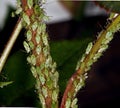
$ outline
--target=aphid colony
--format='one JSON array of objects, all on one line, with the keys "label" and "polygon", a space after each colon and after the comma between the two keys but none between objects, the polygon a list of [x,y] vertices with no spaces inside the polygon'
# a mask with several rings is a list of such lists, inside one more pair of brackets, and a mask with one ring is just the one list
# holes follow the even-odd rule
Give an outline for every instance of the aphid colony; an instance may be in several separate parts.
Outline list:
[{"label": "aphid colony", "polygon": [[[21,15],[21,16],[23,23],[23,24],[27,31],[26,32],[26,41],[23,42],[24,47],[26,51],[29,55],[27,58],[28,63],[31,65],[31,71],[33,75],[36,79],[36,84],[35,86],[37,90],[43,108],[46,108],[45,103],[47,98],[50,98],[51,102],[51,103],[53,106],[57,106],[58,104],[58,98],[59,88],[57,82],[58,84],[58,79],[59,75],[57,71],[56,70],[56,65],[55,61],[54,63],[50,54],[48,40],[48,36],[46,32],[46,26],[44,22],[44,19],[47,19],[46,15],[44,15],[44,12],[42,8],[40,8],[38,4],[33,4],[33,0],[27,0],[28,9],[34,8],[33,9],[33,13],[30,15],[27,14],[26,11],[24,12],[21,7],[21,4],[18,5],[19,9],[16,13]],[[39,0],[35,0],[37,1]]]}]

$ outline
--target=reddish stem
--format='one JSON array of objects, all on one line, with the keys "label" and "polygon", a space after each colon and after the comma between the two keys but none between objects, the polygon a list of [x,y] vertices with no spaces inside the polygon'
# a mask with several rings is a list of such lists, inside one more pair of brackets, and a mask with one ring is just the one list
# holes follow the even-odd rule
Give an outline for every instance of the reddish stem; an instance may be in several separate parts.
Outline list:
[{"label": "reddish stem", "polygon": [[68,97],[68,93],[70,93],[72,97],[71,98],[71,99],[74,98],[73,95],[74,92],[75,94],[75,87],[74,83],[73,85],[74,81],[78,81],[78,78],[77,77],[79,76],[78,72],[79,71],[75,72],[69,80],[66,88],[63,96],[60,108],[65,108],[66,106],[65,107],[65,102],[66,102]]}]

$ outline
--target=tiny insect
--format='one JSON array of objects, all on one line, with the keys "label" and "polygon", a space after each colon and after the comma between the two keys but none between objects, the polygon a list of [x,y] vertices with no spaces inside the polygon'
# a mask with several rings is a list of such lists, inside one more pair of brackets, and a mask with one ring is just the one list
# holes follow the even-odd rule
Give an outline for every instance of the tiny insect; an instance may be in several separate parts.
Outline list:
[{"label": "tiny insect", "polygon": [[36,48],[36,53],[39,55],[41,51],[41,46],[39,44]]},{"label": "tiny insect", "polygon": [[41,43],[40,42],[40,37],[37,33],[35,39],[37,44]]},{"label": "tiny insect", "polygon": [[23,18],[27,25],[30,25],[30,21],[29,16],[24,13],[23,14]]},{"label": "tiny insect", "polygon": [[33,0],[27,0],[27,4],[30,9],[32,8],[33,4]]},{"label": "tiny insect", "polygon": [[30,48],[27,42],[25,41],[24,40],[23,44],[26,51],[28,54],[30,52]]},{"label": "tiny insect", "polygon": [[58,96],[57,91],[55,89],[52,94],[52,100],[56,101]]},{"label": "tiny insect", "polygon": [[86,54],[90,54],[89,53],[93,46],[93,43],[91,41],[88,45],[87,49],[86,50]]},{"label": "tiny insect", "polygon": [[65,108],[70,108],[71,104],[71,100],[72,99],[68,98],[65,105]]},{"label": "tiny insect", "polygon": [[27,35],[27,39],[29,42],[32,38],[32,33],[29,29],[26,34]]},{"label": "tiny insect", "polygon": [[48,96],[48,92],[46,87],[44,85],[42,88],[42,92],[45,98]]}]

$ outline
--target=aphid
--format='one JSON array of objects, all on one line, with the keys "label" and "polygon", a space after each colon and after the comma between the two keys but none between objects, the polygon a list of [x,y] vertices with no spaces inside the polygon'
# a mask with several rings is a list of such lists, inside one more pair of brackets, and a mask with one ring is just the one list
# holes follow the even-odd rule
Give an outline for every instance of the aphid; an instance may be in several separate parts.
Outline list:
[{"label": "aphid", "polygon": [[45,78],[43,73],[41,73],[39,77],[42,84],[43,86],[45,83]]},{"label": "aphid", "polygon": [[37,29],[38,25],[38,22],[36,20],[32,25],[32,29],[33,31]]},{"label": "aphid", "polygon": [[36,59],[35,55],[31,55],[31,64],[35,66],[36,64]]},{"label": "aphid", "polygon": [[92,60],[88,61],[87,65],[88,67],[92,65],[93,64],[93,60],[91,59]]},{"label": "aphid", "polygon": [[108,45],[105,45],[101,47],[98,51],[98,53],[102,53],[104,51],[108,48]]},{"label": "aphid", "polygon": [[75,90],[77,93],[84,85],[84,77],[82,75],[80,78],[80,82],[76,85]]},{"label": "aphid", "polygon": [[85,54],[83,54],[81,59],[80,62],[83,62],[85,58]]},{"label": "aphid", "polygon": [[55,101],[57,100],[58,95],[56,90],[54,90],[52,94],[52,100]]},{"label": "aphid", "polygon": [[44,47],[43,50],[43,52],[44,54],[46,58],[48,54],[49,55],[48,47]]},{"label": "aphid", "polygon": [[42,88],[42,92],[45,98],[48,96],[48,92],[46,87],[44,85]]},{"label": "aphid", "polygon": [[52,66],[52,68],[51,72],[54,73],[56,69],[56,63],[54,62]]},{"label": "aphid", "polygon": [[28,63],[31,63],[31,57],[29,55],[27,58]]},{"label": "aphid", "polygon": [[47,78],[49,75],[48,70],[46,68],[44,73],[46,76]]},{"label": "aphid", "polygon": [[44,45],[48,45],[47,35],[43,34],[42,37],[42,38]]},{"label": "aphid", "polygon": [[29,29],[26,34],[27,35],[27,39],[29,42],[32,38],[32,33]]},{"label": "aphid", "polygon": [[54,83],[54,87],[56,88],[57,87],[59,75],[57,71],[56,71],[53,76],[53,79],[52,79]]},{"label": "aphid", "polygon": [[79,60],[76,67],[76,69],[77,71],[80,67],[81,62]]},{"label": "aphid", "polygon": [[68,98],[65,104],[65,108],[70,108],[71,104],[71,100],[72,99]]},{"label": "aphid", "polygon": [[38,65],[36,68],[36,72],[40,74],[41,73],[41,69]]},{"label": "aphid", "polygon": [[36,68],[32,66],[31,69],[31,71],[34,77],[37,78],[37,75]]},{"label": "aphid", "polygon": [[40,64],[40,69],[42,70],[45,66],[45,64],[43,63]]},{"label": "aphid", "polygon": [[33,0],[27,0],[27,4],[30,9],[32,8],[33,4]]},{"label": "aphid", "polygon": [[40,36],[37,34],[35,38],[37,44],[41,43],[40,42]]},{"label": "aphid", "polygon": [[86,54],[90,54],[89,53],[93,46],[93,43],[91,41],[88,45],[87,49],[86,50]]},{"label": "aphid", "polygon": [[24,21],[28,24],[26,25],[30,25],[30,20],[28,15],[24,13],[23,12],[23,17]]},{"label": "aphid", "polygon": [[37,45],[36,49],[36,53],[39,55],[41,51],[41,46],[39,45]]},{"label": "aphid", "polygon": [[34,49],[34,45],[32,41],[30,41],[29,44],[30,48],[33,49]]},{"label": "aphid", "polygon": [[71,105],[72,108],[76,108],[74,106],[77,104],[78,100],[76,97],[72,102]]},{"label": "aphid", "polygon": [[96,62],[97,59],[100,58],[101,54],[102,56],[102,53],[98,53],[94,55],[96,56],[93,57],[93,62]]},{"label": "aphid", "polygon": [[28,54],[30,52],[30,48],[27,42],[25,41],[24,40],[23,44],[26,51]]},{"label": "aphid", "polygon": [[107,32],[106,36],[104,37],[107,39],[108,39],[112,36],[112,32]]},{"label": "aphid", "polygon": [[42,108],[45,108],[45,100],[42,94],[40,93],[39,92],[39,97],[41,101],[42,105]]},{"label": "aphid", "polygon": [[52,64],[52,60],[51,56],[48,56],[47,61],[46,59],[45,65],[46,67],[50,67]]},{"label": "aphid", "polygon": [[46,31],[46,25],[47,24],[43,23],[41,25],[41,31],[44,32]]},{"label": "aphid", "polygon": [[21,13],[22,12],[22,8],[21,7],[17,7],[19,8],[15,11],[15,15],[16,13],[17,15]]},{"label": "aphid", "polygon": [[41,29],[41,25],[39,24],[37,29],[37,33],[39,36],[42,32]]},{"label": "aphid", "polygon": [[46,84],[49,89],[52,89],[53,87],[53,81],[49,78],[50,79],[47,78]]}]

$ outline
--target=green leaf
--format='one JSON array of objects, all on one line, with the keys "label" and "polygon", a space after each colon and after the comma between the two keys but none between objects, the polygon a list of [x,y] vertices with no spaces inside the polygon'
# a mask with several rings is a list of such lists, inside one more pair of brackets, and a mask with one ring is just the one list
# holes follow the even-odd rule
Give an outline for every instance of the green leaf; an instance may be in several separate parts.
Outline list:
[{"label": "green leaf", "polygon": [[0,82],[0,88],[4,88],[3,87],[8,85],[14,82],[12,81],[8,81],[10,82]]},{"label": "green leaf", "polygon": [[120,1],[106,1],[108,2],[104,1],[97,1],[97,2],[99,5],[107,10],[112,11],[110,12],[115,12],[120,13]]},{"label": "green leaf", "polygon": [[7,79],[5,80],[10,81],[11,81],[15,82],[3,88],[0,88],[0,105],[3,105],[10,106],[11,104],[12,103],[22,95],[27,91],[34,87],[35,81],[33,76],[32,75],[32,74],[29,69],[29,65],[27,64],[26,57],[27,56],[24,52],[20,51],[19,51],[15,53],[11,56],[9,58],[6,63],[2,72],[6,77]]}]

